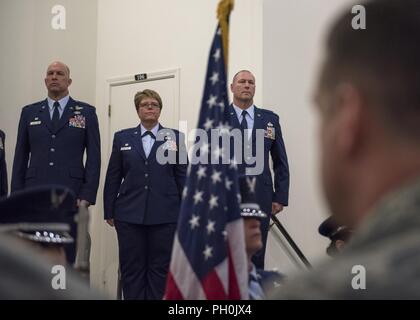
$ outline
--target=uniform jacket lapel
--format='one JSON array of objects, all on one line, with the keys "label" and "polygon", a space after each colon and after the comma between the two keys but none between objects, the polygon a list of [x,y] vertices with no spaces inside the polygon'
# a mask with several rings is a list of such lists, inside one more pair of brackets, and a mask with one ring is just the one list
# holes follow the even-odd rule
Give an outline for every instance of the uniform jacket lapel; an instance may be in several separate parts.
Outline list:
[{"label": "uniform jacket lapel", "polygon": [[259,108],[255,107],[254,108],[254,124],[252,132],[252,137],[253,145],[255,145],[256,137],[256,130],[259,129],[265,129],[264,124],[264,119],[263,114]]},{"label": "uniform jacket lapel", "polygon": [[141,135],[141,129],[140,125],[134,129],[131,133],[132,142],[134,147],[138,152],[143,159],[146,160],[146,156],[143,147]]},{"label": "uniform jacket lapel", "polygon": [[31,121],[34,121],[37,116],[41,122],[41,124],[45,124],[46,128],[52,133],[54,132],[52,125],[50,113],[49,114],[48,102],[46,98],[40,107],[37,114],[34,119],[31,119]]},{"label": "uniform jacket lapel", "polygon": [[[156,159],[156,152],[158,148],[159,147],[166,141],[164,140],[158,141],[157,136],[156,139],[152,147],[149,155],[149,159],[154,160]],[[158,135],[163,134],[163,131],[160,130],[165,129],[164,127],[159,124]]]},{"label": "uniform jacket lapel", "polygon": [[233,128],[237,128],[239,129],[241,128],[240,125],[238,118],[232,104],[230,104],[229,107],[230,123]]}]

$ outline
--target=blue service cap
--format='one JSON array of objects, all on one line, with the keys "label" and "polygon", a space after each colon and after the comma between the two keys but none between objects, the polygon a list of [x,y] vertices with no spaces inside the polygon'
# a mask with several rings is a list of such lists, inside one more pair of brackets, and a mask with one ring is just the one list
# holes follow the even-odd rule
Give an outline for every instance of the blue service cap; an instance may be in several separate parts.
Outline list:
[{"label": "blue service cap", "polygon": [[47,185],[27,189],[13,193],[8,197],[0,200],[0,232],[8,232],[16,235],[22,238],[41,243],[56,244],[72,243],[75,240],[67,233],[70,229],[69,223],[74,221],[74,216],[77,211],[76,204],[76,198],[73,191],[63,186],[55,185]]},{"label": "blue service cap", "polygon": [[259,205],[256,200],[255,188],[256,188],[256,176],[239,176],[239,186],[241,198],[240,211],[241,209],[241,216],[245,218],[251,218],[262,219],[267,217],[267,214],[261,210]]},{"label": "blue service cap", "polygon": [[348,237],[351,233],[351,229],[346,226],[342,226],[336,223],[331,216],[322,222],[318,229],[318,232],[323,236],[327,237],[332,240],[336,240],[339,239],[344,240],[348,238]]}]

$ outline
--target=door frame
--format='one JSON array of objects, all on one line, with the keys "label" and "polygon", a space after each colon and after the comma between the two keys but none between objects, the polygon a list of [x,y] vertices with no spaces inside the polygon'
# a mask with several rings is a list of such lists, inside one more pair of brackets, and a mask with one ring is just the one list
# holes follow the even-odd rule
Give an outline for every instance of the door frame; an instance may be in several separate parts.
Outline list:
[{"label": "door frame", "polygon": [[[112,88],[119,86],[153,81],[165,79],[174,79],[178,90],[175,90],[175,99],[173,107],[177,116],[177,122],[180,118],[180,68],[174,68],[165,70],[143,73],[147,75],[147,79],[141,80],[135,80],[135,75],[118,76],[106,79],[107,85],[107,99],[106,103],[109,111],[111,100],[111,96]],[[107,125],[107,135],[110,143],[108,143],[107,155],[109,155],[110,149],[110,145],[112,148],[112,132],[110,132],[111,122],[111,117],[108,110]]]}]

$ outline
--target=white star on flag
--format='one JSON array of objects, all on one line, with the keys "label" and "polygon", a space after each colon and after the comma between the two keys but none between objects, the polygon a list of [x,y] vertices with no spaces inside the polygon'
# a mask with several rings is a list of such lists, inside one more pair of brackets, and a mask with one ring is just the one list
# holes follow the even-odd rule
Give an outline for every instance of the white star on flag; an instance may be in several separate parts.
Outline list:
[{"label": "white star on flag", "polygon": [[225,229],[222,233],[223,237],[224,235],[224,240],[227,240],[227,237],[228,235],[226,230]]},{"label": "white star on flag", "polygon": [[214,85],[219,81],[219,74],[215,72],[213,72],[212,77],[211,76],[209,80],[213,83],[211,84]]},{"label": "white star on flag", "polygon": [[230,166],[230,168],[237,170],[238,166],[237,168],[237,165],[238,164],[235,158],[233,159],[231,159]]},{"label": "white star on flag", "polygon": [[213,184],[217,184],[215,183],[220,182],[223,180],[221,180],[221,176],[222,172],[215,170],[213,170],[213,173],[211,177]]},{"label": "white star on flag", "polygon": [[208,260],[211,256],[212,258],[212,252],[213,248],[208,246],[207,244],[206,247],[204,251],[203,250],[204,257],[205,255],[205,260]]},{"label": "white star on flag", "polygon": [[210,94],[209,100],[208,98],[207,103],[210,109],[214,106],[215,106],[217,102],[216,103],[217,99],[217,96],[211,95]]},{"label": "white star on flag", "polygon": [[194,198],[194,204],[196,204],[203,201],[202,197],[203,193],[202,191],[196,191],[193,198]]},{"label": "white star on flag", "polygon": [[209,200],[210,210],[213,209],[213,208],[218,206],[218,196],[211,195],[211,199]]},{"label": "white star on flag", "polygon": [[198,170],[197,169],[197,174],[198,180],[207,176],[206,173],[206,167],[200,166]]},{"label": "white star on flag", "polygon": [[209,150],[209,144],[207,143],[203,143],[203,144],[200,148],[200,152],[202,156],[203,154],[203,156],[208,154]]},{"label": "white star on flag", "polygon": [[225,181],[225,185],[226,189],[231,190],[231,185],[234,183],[231,181],[226,177]]},{"label": "white star on flag", "polygon": [[208,118],[207,118],[205,123],[203,125],[206,131],[207,130],[208,130],[212,128],[213,126],[213,124],[214,120],[212,120]]},{"label": "white star on flag", "polygon": [[221,49],[219,48],[217,49],[216,50],[213,55],[213,57],[216,63],[217,61],[218,63],[219,58],[220,60],[221,54]]},{"label": "white star on flag", "polygon": [[189,221],[192,231],[195,227],[199,227],[199,222],[200,216],[197,216],[193,214],[191,219]]},{"label": "white star on flag", "polygon": [[209,221],[206,228],[207,229],[207,233],[210,235],[213,232],[215,232],[215,222],[210,220]]}]

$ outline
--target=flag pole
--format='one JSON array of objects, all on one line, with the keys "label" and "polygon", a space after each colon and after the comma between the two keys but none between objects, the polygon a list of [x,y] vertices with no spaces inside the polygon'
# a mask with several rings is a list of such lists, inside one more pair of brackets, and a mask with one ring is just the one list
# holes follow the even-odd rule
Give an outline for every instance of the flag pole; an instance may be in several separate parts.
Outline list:
[{"label": "flag pole", "polygon": [[226,72],[227,74],[228,64],[228,55],[229,45],[228,47],[229,39],[229,20],[230,14],[234,7],[234,0],[221,0],[218,5],[217,14],[217,16],[219,23],[221,31],[222,40],[224,56],[225,66]]}]

